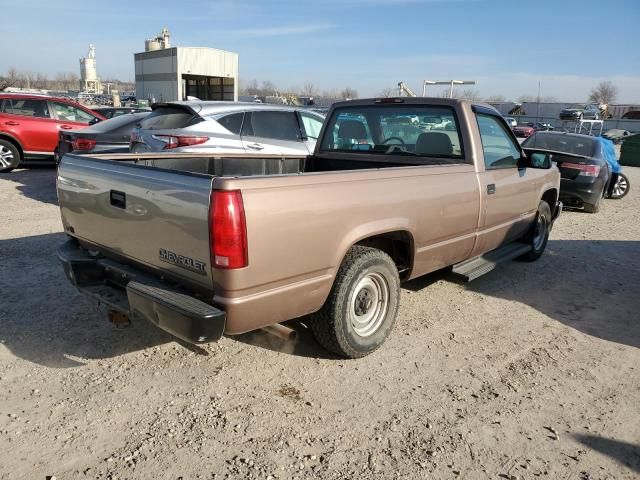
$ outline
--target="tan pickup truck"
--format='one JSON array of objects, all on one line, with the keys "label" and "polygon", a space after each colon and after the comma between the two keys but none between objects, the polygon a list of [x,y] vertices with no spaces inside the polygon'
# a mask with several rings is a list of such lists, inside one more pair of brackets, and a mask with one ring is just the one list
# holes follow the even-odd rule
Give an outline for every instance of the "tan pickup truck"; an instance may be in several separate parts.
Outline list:
[{"label": "tan pickup truck", "polygon": [[[69,280],[81,290],[135,320],[144,318],[187,342],[208,342],[307,315],[317,340],[326,348],[345,357],[362,357],[379,347],[390,333],[397,315],[401,282],[447,267],[468,281],[489,270],[500,261],[517,257],[533,261],[543,253],[553,222],[562,209],[558,199],[560,175],[547,151],[523,151],[503,118],[490,106],[463,101],[426,98],[394,98],[350,101],[333,105],[325,121],[313,155],[306,157],[176,154],[127,154],[93,157],[65,154],[58,169],[57,188],[64,229],[70,238],[58,252]],[[300,142],[312,135],[300,118]]]}]

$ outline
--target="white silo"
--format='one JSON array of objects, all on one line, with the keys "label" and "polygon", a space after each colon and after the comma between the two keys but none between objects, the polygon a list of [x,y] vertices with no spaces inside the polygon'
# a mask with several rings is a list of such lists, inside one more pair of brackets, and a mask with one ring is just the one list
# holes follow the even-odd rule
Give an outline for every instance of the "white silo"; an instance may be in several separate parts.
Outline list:
[{"label": "white silo", "polygon": [[81,90],[90,93],[102,93],[102,90],[99,78],[97,74],[95,48],[94,44],[90,44],[88,53],[86,57],[80,58],[80,64]]}]

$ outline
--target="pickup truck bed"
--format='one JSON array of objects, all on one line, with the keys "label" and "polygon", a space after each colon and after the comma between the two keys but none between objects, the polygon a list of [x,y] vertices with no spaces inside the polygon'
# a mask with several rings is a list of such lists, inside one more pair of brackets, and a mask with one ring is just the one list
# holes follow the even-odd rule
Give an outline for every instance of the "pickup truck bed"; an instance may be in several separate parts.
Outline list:
[{"label": "pickup truck bed", "polygon": [[[237,334],[313,313],[314,332],[322,344],[343,356],[356,357],[369,353],[383,343],[395,320],[400,282],[467,260],[519,239],[530,242],[536,258],[542,253],[554,217],[558,215],[557,196],[559,175],[550,162],[538,167],[532,164],[486,169],[476,114],[504,122],[490,109],[463,102],[435,99],[416,99],[415,105],[381,106],[366,100],[335,106],[324,127],[313,157],[130,154],[90,157],[66,155],[59,166],[58,193],[64,228],[72,239],[59,253],[68,277],[79,288],[135,318],[145,318],[181,338],[194,342],[215,340],[223,333]],[[368,117],[370,104],[382,115],[390,108],[429,108],[444,112],[457,122],[455,130],[433,134],[423,126],[428,141],[459,137],[461,142],[445,155],[416,153],[424,138],[394,146],[355,137],[340,152],[322,151],[334,142],[343,142],[341,135],[374,135],[377,126],[397,130],[399,123]],[[512,138],[519,157],[526,158]],[[365,108],[365,116],[352,109]],[[369,123],[366,130],[357,123]],[[396,117],[403,120],[404,109]],[[503,135],[490,129],[492,136]]]}]

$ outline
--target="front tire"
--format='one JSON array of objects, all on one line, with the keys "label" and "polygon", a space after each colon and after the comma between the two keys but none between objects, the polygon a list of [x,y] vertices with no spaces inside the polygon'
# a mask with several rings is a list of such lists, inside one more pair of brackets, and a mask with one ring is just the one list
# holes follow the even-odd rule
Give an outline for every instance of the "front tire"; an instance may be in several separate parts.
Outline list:
[{"label": "front tire", "polygon": [[525,261],[535,261],[541,257],[547,245],[550,232],[552,215],[550,207],[545,200],[540,201],[534,222],[529,231],[524,237],[523,241],[531,246],[531,250],[519,258]]},{"label": "front tire", "polygon": [[15,168],[19,166],[21,159],[20,153],[14,144],[8,141],[4,140],[0,140],[0,173],[5,173],[9,172]]},{"label": "front tire", "polygon": [[358,358],[366,356],[381,346],[389,335],[396,320],[400,294],[400,285],[398,271],[392,259],[385,253],[377,249],[363,246],[354,246],[349,250],[339,269],[329,296],[321,309],[311,316],[311,327],[317,341],[326,349],[346,358]]},{"label": "front tire", "polygon": [[612,188],[609,198],[614,199],[620,199],[627,195],[628,191],[629,193],[630,186],[628,178],[623,174],[619,173],[617,177],[616,182]]}]

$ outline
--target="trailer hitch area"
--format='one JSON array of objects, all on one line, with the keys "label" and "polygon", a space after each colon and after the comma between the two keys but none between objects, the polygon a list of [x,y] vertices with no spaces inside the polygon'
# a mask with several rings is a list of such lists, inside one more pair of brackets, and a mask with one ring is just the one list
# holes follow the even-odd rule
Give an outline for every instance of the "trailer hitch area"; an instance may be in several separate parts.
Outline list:
[{"label": "trailer hitch area", "polygon": [[110,309],[108,313],[108,317],[109,321],[117,328],[124,328],[130,325],[130,320],[128,315],[117,310]]}]

